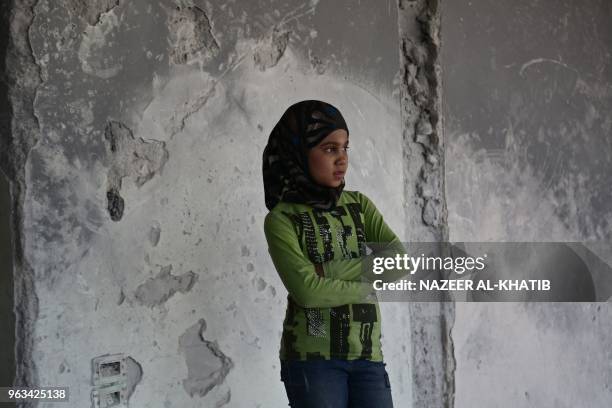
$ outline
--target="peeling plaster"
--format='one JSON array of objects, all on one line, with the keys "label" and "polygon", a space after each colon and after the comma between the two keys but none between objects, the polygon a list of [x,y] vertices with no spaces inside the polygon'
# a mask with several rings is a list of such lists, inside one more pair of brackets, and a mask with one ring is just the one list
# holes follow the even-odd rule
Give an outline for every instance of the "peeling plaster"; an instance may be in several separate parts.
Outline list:
[{"label": "peeling plaster", "polygon": [[105,139],[108,143],[112,162],[108,174],[107,189],[108,210],[113,221],[118,221],[122,218],[124,203],[120,195],[122,179],[127,176],[133,176],[137,187],[141,187],[154,176],[162,171],[164,165],[168,159],[169,155],[165,147],[165,142],[155,141],[146,141],[141,138],[136,139],[130,129],[120,122],[110,121],[107,125],[105,132]]},{"label": "peeling plaster", "polygon": [[327,68],[327,64],[321,60],[318,56],[314,55],[310,49],[309,51],[309,58],[311,65],[311,66],[315,72],[319,75],[320,75],[324,74]]},{"label": "peeling plaster", "polygon": [[86,27],[78,51],[78,56],[81,63],[81,68],[86,73],[104,79],[115,77],[123,67],[123,58],[108,54],[107,49],[108,43],[112,41],[111,39],[115,34],[120,24],[119,20],[116,14],[112,10],[100,16],[99,21],[96,25],[90,25]]},{"label": "peeling plaster", "polygon": [[256,66],[262,71],[275,66],[283,55],[289,41],[290,31],[284,30],[276,26],[258,43],[255,49],[253,57]]},{"label": "peeling plaster", "polygon": [[[418,174],[416,182],[405,186],[406,203],[414,202],[416,206],[406,206],[408,211],[415,210],[420,212],[423,225],[406,233],[408,240],[425,241],[448,241],[447,214],[444,179],[444,143],[441,116],[441,69],[439,63],[440,35],[440,13],[439,2],[435,0],[399,0],[400,60],[400,100],[404,134],[404,171],[406,180],[414,180],[413,175]],[[414,407],[438,406],[448,408],[454,405],[454,381],[455,363],[453,343],[451,334],[455,313],[455,305],[442,298],[440,303],[409,303],[409,310],[412,332],[413,402]]]},{"label": "peeling plaster", "polygon": [[[13,68],[6,71],[6,78],[8,86],[7,98],[12,110],[6,136],[0,139],[0,166],[11,182],[12,219],[14,254],[13,275],[15,311],[15,354],[16,370],[14,383],[26,387],[34,387],[38,382],[37,364],[32,351],[35,343],[34,332],[35,322],[39,314],[39,298],[37,294],[34,269],[25,256],[25,234],[23,226],[25,221],[24,203],[26,195],[25,166],[31,150],[40,140],[40,124],[33,107],[37,90],[42,82],[42,71],[35,58],[29,36],[29,32],[35,18],[36,0],[16,2],[10,16],[9,32],[10,40],[7,45],[6,66]],[[31,407],[32,403],[24,403],[24,407]]]},{"label": "peeling plaster", "polygon": [[[400,9],[405,10],[405,14],[414,17],[409,27],[400,27],[400,32],[404,31],[401,40],[402,73],[404,94],[402,100],[407,142],[412,145],[416,144],[420,147],[414,151],[408,160],[418,159],[420,166],[418,170],[420,175],[415,189],[422,209],[421,216],[423,221],[428,227],[434,237],[441,239],[448,235],[446,223],[447,213],[444,201],[443,152],[442,130],[439,118],[440,104],[439,64],[438,60],[439,48],[439,12],[436,1],[400,1]],[[415,36],[414,30],[418,30]]]},{"label": "peeling plaster", "polygon": [[[189,328],[179,337],[179,349],[184,354],[188,372],[188,377],[183,380],[183,386],[186,392],[192,397],[196,395],[203,397],[216,387],[223,383],[230,370],[235,366],[232,360],[221,351],[216,341],[212,342],[205,339],[203,335],[203,331],[204,324],[202,319],[200,321]],[[229,395],[226,400],[229,402]]]},{"label": "peeling plaster", "polygon": [[150,307],[156,306],[165,302],[177,292],[184,293],[190,291],[198,279],[198,275],[191,271],[180,275],[171,275],[172,265],[168,265],[161,268],[160,273],[155,277],[149,279],[138,287],[135,292],[134,296],[137,301],[143,305]]},{"label": "peeling plaster", "polygon": [[170,55],[170,59],[174,64],[179,65],[188,64],[196,60],[203,64],[207,63],[219,54],[220,48],[218,43],[212,32],[210,21],[205,11],[196,6],[184,6],[178,5],[169,12],[169,19],[168,23],[169,29]]},{"label": "peeling plaster", "polygon": [[66,5],[67,9],[73,12],[77,17],[85,19],[89,25],[94,26],[100,22],[101,15],[112,10],[119,4],[119,0],[96,0],[92,1],[86,0],[67,0]]}]

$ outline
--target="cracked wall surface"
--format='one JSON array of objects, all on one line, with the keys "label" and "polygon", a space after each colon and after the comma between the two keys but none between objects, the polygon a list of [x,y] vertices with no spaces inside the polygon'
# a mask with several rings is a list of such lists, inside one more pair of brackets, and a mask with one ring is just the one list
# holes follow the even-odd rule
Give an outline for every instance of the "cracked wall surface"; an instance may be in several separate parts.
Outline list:
[{"label": "cracked wall surface", "polygon": [[[3,103],[2,133],[0,155],[0,165],[9,182],[11,215],[10,226],[14,254],[12,258],[13,282],[15,338],[14,342],[15,362],[14,383],[29,386],[37,383],[36,363],[30,358],[26,358],[34,343],[33,325],[38,315],[38,298],[35,292],[34,274],[32,266],[24,255],[25,238],[22,230],[24,219],[25,185],[25,164],[29,151],[39,138],[38,121],[33,112],[33,104],[37,87],[40,83],[40,68],[35,64],[27,32],[33,20],[33,2],[25,1],[17,4],[2,3],[2,19],[9,24],[3,25],[8,32],[6,53],[3,65],[3,76],[9,85],[6,93],[1,93],[6,99]],[[19,10],[13,13],[14,8]]]},{"label": "cracked wall surface", "polygon": [[[444,222],[444,209],[436,194],[428,196],[424,187],[419,201],[405,208],[405,184],[426,186],[403,167],[402,118],[400,114],[398,8],[393,0],[368,5],[347,1],[286,2],[266,0],[225,3],[201,1],[69,1],[62,7],[49,0],[16,2],[12,21],[11,90],[12,123],[11,154],[1,165],[13,183],[16,237],[15,293],[19,384],[62,384],[72,388],[69,406],[82,407],[91,405],[90,362],[95,356],[122,353],[136,360],[143,374],[128,401],[133,406],[195,407],[204,406],[277,406],[287,404],[277,357],[287,294],[271,263],[263,235],[264,204],[260,157],[269,133],[284,110],[297,100],[315,98],[334,103],[343,113],[351,130],[351,170],[347,175],[347,187],[369,194],[399,237],[422,226],[435,236]],[[383,346],[395,401],[399,404],[414,400],[410,317],[405,304],[382,304],[384,333]],[[438,132],[431,87],[425,89],[418,135],[420,148]],[[431,59],[415,63],[427,72],[435,68]],[[439,324],[439,315],[430,311],[429,325]],[[436,187],[441,179],[436,174],[427,181]],[[420,336],[421,341],[443,341],[438,337]],[[444,371],[433,367],[434,376]]]},{"label": "cracked wall surface", "polygon": [[[120,352],[134,356],[143,373],[129,403],[144,407],[160,400],[164,406],[275,406],[286,401],[276,360],[286,293],[269,260],[262,233],[264,211],[259,160],[268,133],[286,106],[299,99],[321,98],[340,107],[351,129],[352,165],[346,184],[371,196],[393,229],[405,240],[591,240],[591,249],[610,263],[610,128],[610,4],[596,0],[585,2],[520,1],[507,6],[489,0],[445,2],[418,0],[383,1],[374,5],[343,1],[284,2],[267,0],[220,3],[205,1],[68,1],[61,7],[49,0],[13,1],[5,63],[10,87],[3,110],[0,164],[11,183],[16,332],[16,384],[27,385],[63,383],[71,387],[71,406],[90,406],[90,358]],[[533,305],[422,304],[382,304],[385,355],[396,405],[431,406],[610,406],[610,309],[603,304]],[[442,98],[445,102],[445,124],[440,114]],[[442,87],[439,52],[445,68]]]},{"label": "cracked wall surface", "polygon": [[[438,1],[418,0],[400,0],[398,4],[399,10],[399,22],[401,70],[400,82],[404,148],[402,162],[406,182],[404,186],[405,202],[404,209],[408,222],[405,231],[407,241],[439,242],[448,240],[447,214],[445,188],[444,146],[445,142],[440,112],[442,92],[440,80],[441,70],[439,58],[441,39],[440,35],[441,9]],[[452,407],[454,402],[454,373],[455,369],[454,346],[451,331],[454,321],[455,306],[444,297],[440,297],[440,302],[407,302],[411,325],[411,361],[413,381],[413,407]]]},{"label": "cracked wall surface", "polygon": [[[447,190],[450,238],[454,241],[540,241],[583,242],[604,261],[611,263],[612,213],[610,185],[612,181],[612,89],[611,30],[612,8],[608,1],[590,0],[578,3],[563,1],[517,1],[510,3],[477,0],[447,2],[443,15],[443,47]],[[609,303],[487,304],[458,304],[453,335],[456,353],[456,407],[488,406],[507,407],[609,407],[612,403],[612,344]],[[607,285],[595,271],[596,265],[589,264],[595,289],[593,300],[606,301]],[[577,285],[581,279],[566,284]]]}]

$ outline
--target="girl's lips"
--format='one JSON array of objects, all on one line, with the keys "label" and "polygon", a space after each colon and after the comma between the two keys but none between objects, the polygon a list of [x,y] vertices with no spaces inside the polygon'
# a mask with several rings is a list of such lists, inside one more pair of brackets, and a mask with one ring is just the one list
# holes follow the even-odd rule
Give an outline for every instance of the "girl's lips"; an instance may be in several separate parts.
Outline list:
[{"label": "girl's lips", "polygon": [[341,172],[335,172],[333,173],[334,177],[338,179],[342,179],[344,176],[345,172],[339,171]]}]

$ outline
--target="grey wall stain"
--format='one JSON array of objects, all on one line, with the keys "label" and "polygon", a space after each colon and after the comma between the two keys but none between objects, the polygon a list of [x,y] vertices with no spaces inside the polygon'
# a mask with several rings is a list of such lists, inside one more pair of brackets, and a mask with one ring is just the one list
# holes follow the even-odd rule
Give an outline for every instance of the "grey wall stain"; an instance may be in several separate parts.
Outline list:
[{"label": "grey wall stain", "polygon": [[[487,158],[494,165],[504,166],[507,175],[500,174],[499,184],[505,183],[506,191],[492,185],[481,188],[477,185],[478,202],[506,207],[509,199],[529,183],[534,191],[524,198],[540,203],[523,202],[518,208],[510,208],[514,216],[531,221],[525,228],[525,234],[538,235],[543,239],[567,238],[598,240],[609,240],[612,236],[612,205],[612,193],[608,187],[612,182],[612,140],[609,136],[612,123],[612,68],[610,52],[612,30],[608,23],[612,15],[609,2],[592,0],[583,3],[541,1],[535,2],[522,1],[506,9],[507,16],[501,19],[498,4],[490,1],[458,2],[450,4],[447,12],[445,59],[445,113],[448,133],[456,136],[471,135],[451,148],[460,154],[486,149]],[[457,217],[473,218],[474,214],[457,199],[453,199],[455,225],[462,220]],[[542,208],[553,217],[549,220],[568,232],[552,231],[551,225],[544,225],[532,211],[541,212]],[[508,236],[517,237],[522,233],[510,217],[499,227],[505,229]],[[450,194],[456,195],[465,185],[457,179]],[[462,157],[455,156],[449,161],[461,164]],[[462,234],[464,230],[455,227],[456,234]],[[471,156],[464,159],[473,162],[477,157]]]},{"label": "grey wall stain", "polygon": [[149,241],[153,247],[157,246],[160,240],[161,232],[161,227],[159,222],[158,221],[154,221],[149,230],[148,237]]},{"label": "grey wall stain", "polygon": [[[612,259],[609,242],[612,237],[612,192],[608,187],[612,182],[612,140],[609,135],[612,124],[612,62],[609,54],[612,44],[612,7],[609,1],[521,1],[503,3],[486,0],[445,2],[442,48],[447,179],[450,236],[452,241],[528,241],[591,242],[600,248],[598,255],[609,263]],[[457,377],[456,404],[458,408],[472,406],[582,406],[605,407],[611,404],[610,327],[600,319],[610,313],[611,307],[584,302],[561,304],[459,304],[453,335],[457,348]],[[592,276],[578,274],[585,267],[574,264],[565,285],[582,284],[584,300],[592,299],[593,283],[596,293],[608,292],[593,263],[588,265]]]}]

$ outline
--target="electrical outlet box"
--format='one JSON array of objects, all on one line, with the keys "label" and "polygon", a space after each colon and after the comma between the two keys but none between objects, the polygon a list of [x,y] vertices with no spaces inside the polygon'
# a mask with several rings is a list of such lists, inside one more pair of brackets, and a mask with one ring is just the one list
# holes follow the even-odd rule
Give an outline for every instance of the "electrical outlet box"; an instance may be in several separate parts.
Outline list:
[{"label": "electrical outlet box", "polygon": [[99,385],[110,384],[118,382],[126,382],[127,378],[127,374],[126,369],[127,369],[126,362],[127,358],[122,354],[115,354],[106,356],[98,357],[93,360],[94,367],[93,378],[93,385]]},{"label": "electrical outlet box", "polygon": [[126,400],[127,385],[119,383],[96,389],[92,392],[93,403],[94,408],[101,408],[124,407]]},{"label": "electrical outlet box", "polygon": [[94,388],[91,395],[93,403],[93,408],[99,408],[126,407],[127,401],[128,382],[127,371],[127,357],[123,354],[115,354],[97,357],[93,359],[93,382]]}]

